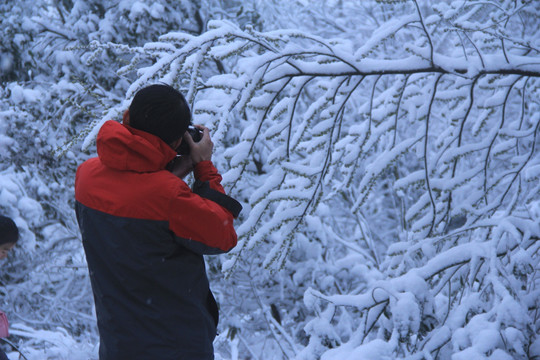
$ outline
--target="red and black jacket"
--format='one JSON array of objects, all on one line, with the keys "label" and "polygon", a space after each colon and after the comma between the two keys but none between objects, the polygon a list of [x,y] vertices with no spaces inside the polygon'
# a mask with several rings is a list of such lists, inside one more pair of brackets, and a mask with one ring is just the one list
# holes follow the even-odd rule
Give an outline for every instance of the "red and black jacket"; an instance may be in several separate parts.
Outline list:
[{"label": "red and black jacket", "polygon": [[95,300],[100,342],[100,360],[137,359],[213,359],[212,343],[215,336],[218,316],[216,303],[209,288],[203,255],[227,252],[236,245],[237,238],[233,225],[233,219],[241,207],[235,200],[225,195],[218,172],[209,160],[196,164],[194,171],[197,185],[193,192],[184,181],[164,168],[177,154],[157,136],[109,120],[101,128],[97,138],[98,157],[84,162],[77,170],[75,186],[76,212],[81,231]]}]

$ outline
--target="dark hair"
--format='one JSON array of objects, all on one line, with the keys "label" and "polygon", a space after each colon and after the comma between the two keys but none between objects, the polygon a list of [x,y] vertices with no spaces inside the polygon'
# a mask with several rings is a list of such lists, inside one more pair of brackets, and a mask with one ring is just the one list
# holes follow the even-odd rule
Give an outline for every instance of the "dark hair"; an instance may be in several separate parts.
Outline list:
[{"label": "dark hair", "polygon": [[19,236],[19,232],[17,226],[11,218],[0,215],[0,244],[13,243],[17,243]]},{"label": "dark hair", "polygon": [[170,144],[182,137],[191,122],[191,115],[189,107],[183,95],[171,86],[162,84],[156,84],[144,88],[138,91],[133,99],[129,109],[129,125],[137,129],[156,135],[168,144]]}]

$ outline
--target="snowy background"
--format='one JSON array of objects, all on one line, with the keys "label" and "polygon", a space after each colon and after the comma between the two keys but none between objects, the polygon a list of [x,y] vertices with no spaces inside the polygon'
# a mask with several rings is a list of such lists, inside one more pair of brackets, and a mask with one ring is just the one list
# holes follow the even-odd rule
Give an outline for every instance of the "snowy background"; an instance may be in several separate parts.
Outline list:
[{"label": "snowy background", "polygon": [[[98,339],[92,295],[73,207],[73,185],[76,166],[95,153],[95,136],[104,120],[119,119],[139,87],[158,82],[170,83],[186,94],[197,122],[210,127],[215,145],[214,161],[224,177],[225,188],[245,207],[236,225],[240,243],[230,254],[208,257],[208,272],[222,314],[215,346],[217,359],[303,360],[384,359],[497,360],[540,359],[540,139],[540,1],[512,0],[401,1],[295,0],[182,0],[22,0],[0,2],[0,213],[13,217],[21,230],[21,241],[0,268],[0,306],[12,321],[10,341],[29,360],[59,359],[76,360],[97,359]],[[4,345],[12,360],[20,357],[13,347]]]}]

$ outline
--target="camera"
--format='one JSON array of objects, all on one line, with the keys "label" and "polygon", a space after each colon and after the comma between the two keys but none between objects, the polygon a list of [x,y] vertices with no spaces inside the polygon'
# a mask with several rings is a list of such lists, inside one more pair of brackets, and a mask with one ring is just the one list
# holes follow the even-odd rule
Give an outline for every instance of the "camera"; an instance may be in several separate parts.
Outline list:
[{"label": "camera", "polygon": [[[187,131],[193,140],[195,142],[199,142],[203,136],[203,132],[197,128],[193,126],[189,126],[187,130]],[[179,155],[189,155],[190,153],[190,149],[189,145],[186,141],[182,141],[180,145],[176,150]]]}]

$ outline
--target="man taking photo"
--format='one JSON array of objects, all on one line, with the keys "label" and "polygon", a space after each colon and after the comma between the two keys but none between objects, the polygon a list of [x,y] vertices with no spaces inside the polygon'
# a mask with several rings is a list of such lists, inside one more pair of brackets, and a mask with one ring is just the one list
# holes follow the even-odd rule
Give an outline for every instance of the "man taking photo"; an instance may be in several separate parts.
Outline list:
[{"label": "man taking photo", "polygon": [[[181,93],[168,85],[152,85],[137,92],[129,108],[124,114],[122,123],[107,121],[97,135],[97,157],[88,160],[78,167],[75,184],[76,212],[88,265],[95,303],[100,341],[99,360],[157,360],[214,359],[213,346],[218,320],[218,309],[208,283],[203,255],[224,253],[236,246],[237,238],[232,222],[241,209],[240,204],[226,195],[220,183],[221,177],[211,161],[213,145],[208,128],[196,126],[201,137],[197,143],[186,130],[191,123],[190,109]],[[181,178],[193,170],[196,181],[192,191]],[[189,155],[177,156],[177,150],[184,141],[188,143]]]}]

